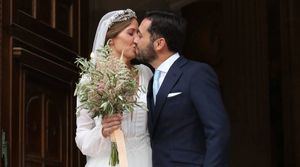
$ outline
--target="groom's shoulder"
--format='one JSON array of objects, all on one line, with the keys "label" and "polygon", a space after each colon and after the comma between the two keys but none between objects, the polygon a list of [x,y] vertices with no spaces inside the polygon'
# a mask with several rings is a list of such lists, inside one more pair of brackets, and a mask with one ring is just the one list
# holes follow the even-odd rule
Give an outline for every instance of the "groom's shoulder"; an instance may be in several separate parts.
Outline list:
[{"label": "groom's shoulder", "polygon": [[208,70],[210,71],[214,69],[207,63],[199,61],[195,61],[187,58],[184,58],[188,61],[187,62],[185,67],[188,69],[193,69],[199,71],[200,69],[200,71],[204,70],[204,71]]},{"label": "groom's shoulder", "polygon": [[211,80],[218,81],[218,79],[217,75],[215,71],[212,67],[212,66],[207,63],[203,62],[196,61],[187,59],[188,62],[187,62],[185,66],[186,66],[184,70],[186,74],[191,76],[194,78],[192,79],[198,78]]}]

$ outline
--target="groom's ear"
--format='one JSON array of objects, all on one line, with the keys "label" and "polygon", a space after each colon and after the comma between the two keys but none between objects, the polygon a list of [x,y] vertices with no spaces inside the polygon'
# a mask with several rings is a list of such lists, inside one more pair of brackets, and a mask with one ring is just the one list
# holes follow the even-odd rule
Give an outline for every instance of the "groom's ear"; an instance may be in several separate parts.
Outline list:
[{"label": "groom's ear", "polygon": [[155,50],[162,50],[165,46],[166,48],[166,42],[164,38],[159,38],[154,41],[154,46]]}]

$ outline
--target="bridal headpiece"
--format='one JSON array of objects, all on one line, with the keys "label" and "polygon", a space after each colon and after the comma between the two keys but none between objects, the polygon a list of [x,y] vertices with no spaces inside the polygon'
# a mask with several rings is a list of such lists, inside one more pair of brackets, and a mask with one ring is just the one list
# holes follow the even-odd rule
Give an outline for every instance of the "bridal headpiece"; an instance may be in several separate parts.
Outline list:
[{"label": "bridal headpiece", "polygon": [[134,11],[130,9],[125,9],[127,10],[119,10],[110,12],[104,15],[100,21],[97,29],[94,41],[93,46],[92,52],[97,52],[95,51],[103,47],[104,45],[106,34],[109,28],[116,23],[132,19],[133,18],[137,18],[137,17]]},{"label": "bridal headpiece", "polygon": [[124,21],[129,20],[133,18],[137,18],[136,14],[135,13],[135,12],[130,9],[125,9],[127,10],[123,10],[119,12],[115,15],[114,16],[111,20],[111,23],[109,24],[109,28],[115,23]]}]

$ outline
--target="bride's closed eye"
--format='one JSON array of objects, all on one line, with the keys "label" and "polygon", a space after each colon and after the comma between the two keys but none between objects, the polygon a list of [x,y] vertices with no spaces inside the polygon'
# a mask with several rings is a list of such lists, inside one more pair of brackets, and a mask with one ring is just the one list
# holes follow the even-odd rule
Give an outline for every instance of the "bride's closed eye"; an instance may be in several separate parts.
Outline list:
[{"label": "bride's closed eye", "polygon": [[132,29],[129,29],[127,32],[128,35],[133,36],[135,34],[136,30]]},{"label": "bride's closed eye", "polygon": [[137,35],[138,34],[138,30],[134,28],[131,28],[127,30],[127,34],[131,36]]}]

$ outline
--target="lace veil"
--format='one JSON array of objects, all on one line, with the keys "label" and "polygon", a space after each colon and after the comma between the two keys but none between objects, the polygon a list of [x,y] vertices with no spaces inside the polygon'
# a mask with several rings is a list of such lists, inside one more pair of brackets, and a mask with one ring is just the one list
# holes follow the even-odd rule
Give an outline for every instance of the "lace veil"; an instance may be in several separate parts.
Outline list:
[{"label": "lace veil", "polygon": [[120,10],[112,11],[104,15],[100,21],[95,35],[92,51],[94,53],[99,49],[104,46],[106,34],[109,28],[115,23],[120,22],[134,18],[137,18],[135,12],[130,9],[125,9],[127,10]]}]

